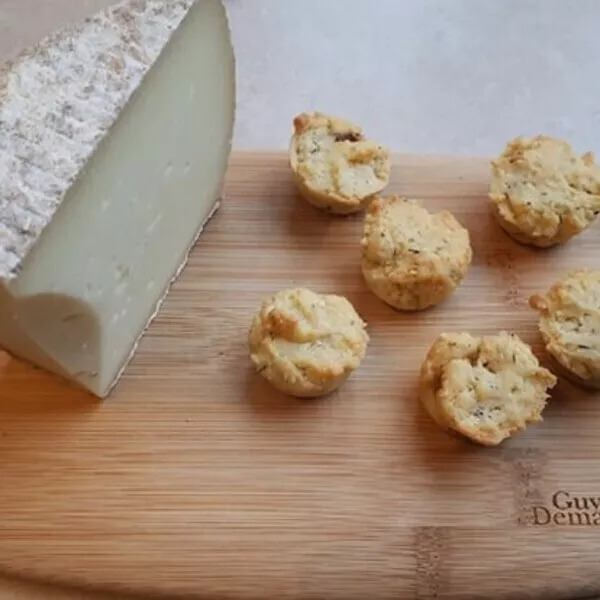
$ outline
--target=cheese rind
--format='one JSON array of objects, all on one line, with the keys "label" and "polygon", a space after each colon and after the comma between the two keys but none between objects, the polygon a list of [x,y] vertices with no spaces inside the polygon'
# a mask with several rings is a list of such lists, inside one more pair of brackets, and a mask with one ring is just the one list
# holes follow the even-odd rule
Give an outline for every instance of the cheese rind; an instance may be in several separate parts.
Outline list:
[{"label": "cheese rind", "polygon": [[128,0],[91,18],[53,34],[0,70],[0,180],[2,184],[0,199],[0,278],[10,278],[16,275],[23,260],[54,215],[70,186],[119,115],[193,4],[193,0]]},{"label": "cheese rind", "polygon": [[[12,353],[76,381],[100,397],[108,394],[180,269],[200,231],[216,207],[230,150],[234,105],[234,65],[225,12],[219,0],[177,1],[162,2],[134,0],[76,27],[76,38],[59,35],[49,39],[79,48],[79,61],[83,49],[102,52],[108,35],[136,31],[103,56],[110,63],[119,55],[126,62],[144,49],[145,70],[133,65],[120,75],[125,79],[109,103],[110,115],[92,109],[89,123],[81,111],[76,139],[46,125],[52,118],[47,110],[39,128],[40,145],[55,144],[53,156],[44,159],[41,151],[29,165],[28,187],[21,186],[22,196],[3,197],[0,209],[0,304],[0,345]],[[105,97],[98,93],[86,99],[93,107],[100,107]],[[11,160],[25,168],[25,153],[13,152]],[[3,173],[0,184],[15,193],[17,189]],[[106,65],[97,72],[99,78],[115,76]],[[81,91],[71,74],[63,84]],[[27,133],[28,145],[37,137],[35,128]],[[127,5],[131,11],[131,20],[125,17]],[[55,55],[38,49],[44,56]]]}]

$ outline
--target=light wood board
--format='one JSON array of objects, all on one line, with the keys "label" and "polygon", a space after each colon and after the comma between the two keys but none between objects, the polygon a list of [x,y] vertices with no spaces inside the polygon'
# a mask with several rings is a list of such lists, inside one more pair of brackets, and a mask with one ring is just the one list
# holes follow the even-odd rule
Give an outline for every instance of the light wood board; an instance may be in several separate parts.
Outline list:
[{"label": "light wood board", "polygon": [[[211,221],[112,397],[101,403],[46,374],[0,354],[0,573],[19,579],[93,589],[188,597],[241,599],[368,598],[580,598],[600,592],[600,527],[592,525],[534,525],[533,506],[552,508],[552,495],[561,490],[573,497],[600,497],[600,397],[560,382],[542,423],[496,449],[475,447],[446,435],[432,423],[416,401],[418,367],[432,340],[444,329],[483,333],[506,329],[519,333],[546,360],[539,343],[535,314],[526,306],[529,294],[546,288],[570,267],[600,267],[600,239],[597,225],[563,248],[541,252],[514,244],[491,219],[486,198],[488,167],[486,160],[396,157],[389,191],[420,198],[430,210],[451,209],[471,232],[475,258],[467,280],[446,304],[419,314],[399,314],[379,301],[365,288],[359,268],[362,215],[338,219],[321,213],[297,199],[283,154],[235,154],[221,209]],[[293,284],[346,295],[369,324],[371,341],[366,361],[341,390],[321,400],[297,400],[279,395],[251,371],[245,335],[262,296]]]}]

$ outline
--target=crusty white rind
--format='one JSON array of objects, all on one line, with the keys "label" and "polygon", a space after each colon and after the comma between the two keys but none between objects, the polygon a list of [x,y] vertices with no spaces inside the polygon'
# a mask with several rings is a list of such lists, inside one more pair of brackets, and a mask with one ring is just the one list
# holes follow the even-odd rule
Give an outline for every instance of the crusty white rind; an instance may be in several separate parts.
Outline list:
[{"label": "crusty white rind", "polygon": [[0,278],[11,279],[17,275],[24,260],[60,206],[67,192],[142,81],[144,77],[196,0],[126,0],[91,18],[70,26],[48,37],[0,70]]}]

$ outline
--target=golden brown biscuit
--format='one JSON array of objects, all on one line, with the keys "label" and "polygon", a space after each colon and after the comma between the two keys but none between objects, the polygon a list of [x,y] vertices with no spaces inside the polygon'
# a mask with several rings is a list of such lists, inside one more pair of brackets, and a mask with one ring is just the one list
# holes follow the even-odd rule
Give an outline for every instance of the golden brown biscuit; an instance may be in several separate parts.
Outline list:
[{"label": "golden brown biscuit", "polygon": [[449,333],[440,335],[429,351],[420,371],[420,400],[431,416],[441,427],[457,432],[475,442],[490,446],[497,445],[508,437],[522,431],[530,423],[539,422],[548,397],[547,390],[557,384],[554,375],[540,366],[530,347],[515,336],[503,332],[497,335],[478,338],[466,333]]},{"label": "golden brown biscuit", "polygon": [[378,197],[372,201],[365,219],[364,236],[362,242],[362,268],[366,282],[375,295],[393,307],[404,310],[420,310],[439,303],[452,293],[465,277],[472,258],[472,253],[468,231],[447,211],[431,214],[417,202],[396,196]]},{"label": "golden brown biscuit", "polygon": [[493,170],[490,194],[496,218],[510,236],[522,243],[543,247],[564,243],[587,228],[600,212],[600,168],[595,164],[593,155],[589,153],[579,156],[572,149],[568,143],[548,136],[539,136],[531,138],[517,138],[509,143],[501,156],[492,163]]},{"label": "golden brown biscuit", "polygon": [[304,198],[317,207],[338,214],[348,214],[362,210],[371,197],[380,191],[388,184],[390,169],[389,152],[383,147],[365,139],[360,127],[346,121],[315,112],[301,114],[294,119],[294,132],[290,146],[290,163],[298,189]]},{"label": "golden brown biscuit", "polygon": [[324,395],[339,387],[359,365],[365,355],[369,338],[365,330],[366,326],[349,301],[343,297],[335,295],[321,295],[304,288],[295,288],[281,291],[263,302],[259,312],[254,319],[249,334],[249,345],[251,359],[256,368],[270,383],[281,391],[290,395],[307,397]]},{"label": "golden brown biscuit", "polygon": [[547,293],[533,295],[530,299],[530,305],[540,313],[539,327],[548,352],[553,356],[562,368],[563,373],[575,382],[585,386],[600,389],[600,271],[581,269],[569,273],[565,278],[553,285]]}]

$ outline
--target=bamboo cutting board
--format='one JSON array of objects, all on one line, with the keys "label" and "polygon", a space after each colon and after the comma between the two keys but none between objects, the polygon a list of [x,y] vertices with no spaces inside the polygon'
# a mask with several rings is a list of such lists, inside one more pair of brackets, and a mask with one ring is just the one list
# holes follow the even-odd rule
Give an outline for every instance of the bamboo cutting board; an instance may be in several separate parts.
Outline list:
[{"label": "bamboo cutting board", "polygon": [[[211,221],[114,395],[101,403],[43,373],[0,354],[0,572],[8,577],[5,586],[28,580],[68,586],[74,597],[83,598],[77,588],[201,598],[267,599],[541,598],[578,598],[600,593],[600,518],[596,508],[600,499],[600,397],[560,382],[542,423],[496,449],[475,447],[446,435],[432,423],[416,401],[417,372],[429,345],[442,330],[488,333],[503,329],[518,332],[545,360],[536,331],[536,315],[526,306],[529,294],[546,288],[570,267],[599,267],[600,240],[596,226],[562,249],[537,251],[514,244],[489,217],[487,161],[397,156],[389,191],[419,198],[432,210],[451,209],[471,231],[475,259],[466,282],[446,304],[419,314],[398,314],[372,296],[363,283],[359,265],[362,215],[339,219],[322,214],[296,197],[283,154],[236,154],[232,160],[222,208]],[[369,324],[371,341],[366,361],[341,390],[321,400],[296,400],[281,396],[252,373],[247,354],[246,331],[263,295],[294,284],[346,295]]]}]

